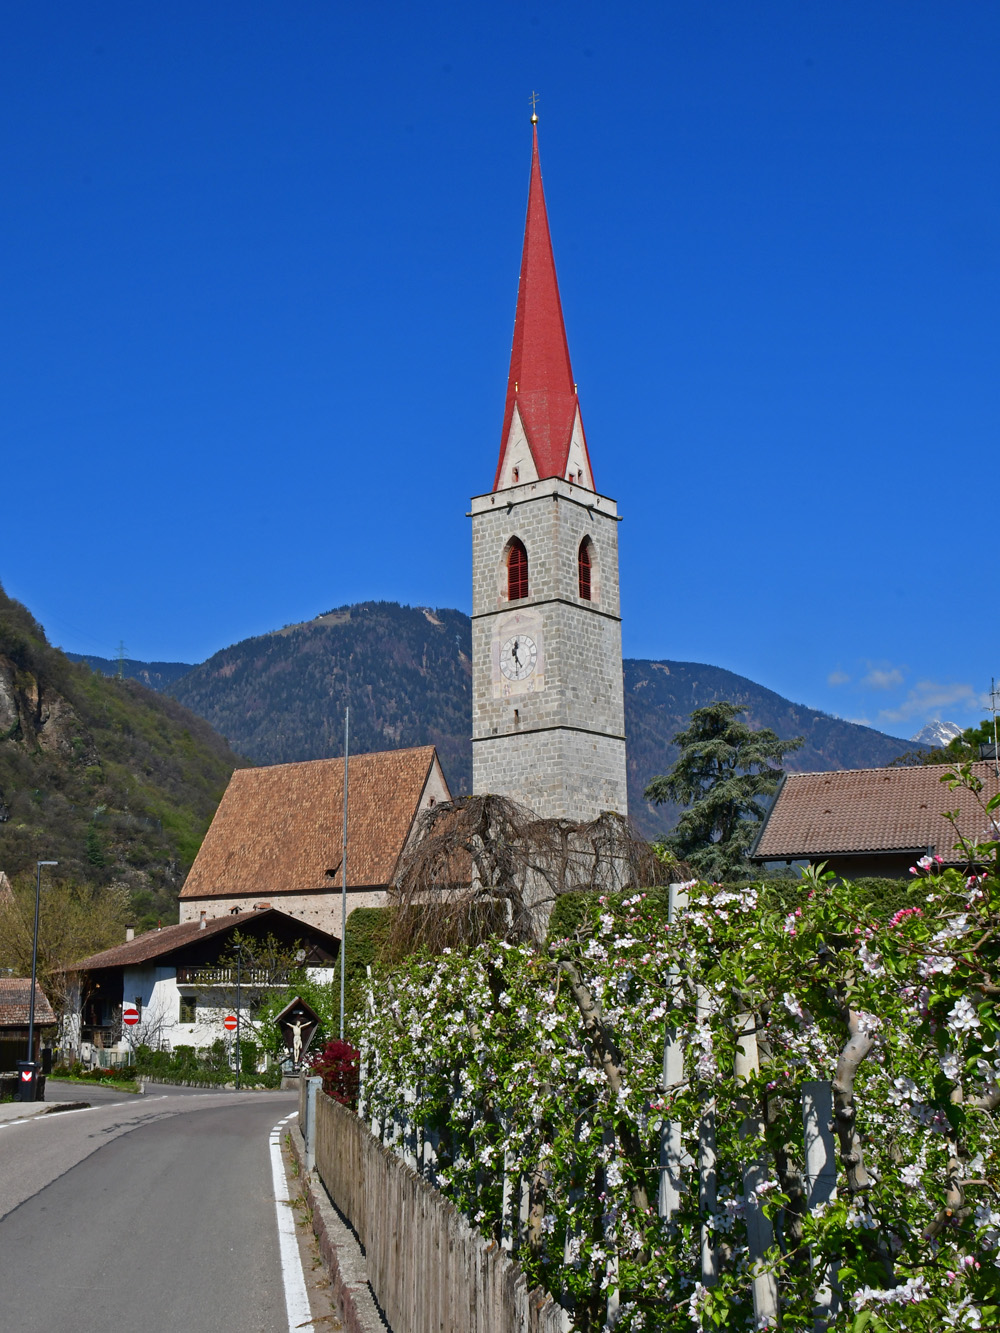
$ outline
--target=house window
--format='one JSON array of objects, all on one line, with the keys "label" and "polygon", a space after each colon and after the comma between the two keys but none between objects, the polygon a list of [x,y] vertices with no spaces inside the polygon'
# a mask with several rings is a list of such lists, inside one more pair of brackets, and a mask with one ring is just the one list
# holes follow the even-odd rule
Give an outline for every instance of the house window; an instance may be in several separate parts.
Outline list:
[{"label": "house window", "polygon": [[517,484],[519,480],[519,467],[514,467],[512,471],[512,480],[514,484]]},{"label": "house window", "polygon": [[515,600],[522,599],[528,596],[528,561],[525,547],[519,539],[515,538],[511,543],[507,558],[508,588],[508,600]]},{"label": "house window", "polygon": [[590,601],[592,597],[591,584],[591,578],[592,566],[589,541],[585,538],[580,545],[578,555],[579,594],[581,599]]},{"label": "house window", "polygon": [[181,995],[179,1003],[179,1021],[182,1023],[192,1023],[196,1022],[197,1016],[197,1000],[195,996],[189,996]]}]

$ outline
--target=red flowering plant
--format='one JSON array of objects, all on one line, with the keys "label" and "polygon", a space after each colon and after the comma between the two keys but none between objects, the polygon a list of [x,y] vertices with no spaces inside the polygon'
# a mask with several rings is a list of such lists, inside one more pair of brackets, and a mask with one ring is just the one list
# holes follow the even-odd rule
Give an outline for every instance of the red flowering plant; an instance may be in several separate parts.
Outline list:
[{"label": "red flowering plant", "polygon": [[312,1074],[323,1078],[323,1090],[339,1103],[355,1109],[357,1104],[359,1084],[359,1051],[348,1042],[340,1040],[331,1040],[319,1051],[312,1054],[309,1061]]}]

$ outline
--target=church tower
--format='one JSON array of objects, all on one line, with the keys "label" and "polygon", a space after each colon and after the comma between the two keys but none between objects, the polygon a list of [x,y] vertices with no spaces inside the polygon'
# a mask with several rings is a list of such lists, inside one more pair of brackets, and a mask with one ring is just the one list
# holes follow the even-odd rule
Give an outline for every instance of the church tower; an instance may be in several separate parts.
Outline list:
[{"label": "church tower", "polygon": [[499,460],[491,492],[473,498],[473,792],[506,795],[543,816],[588,820],[607,810],[627,814],[623,686],[617,551],[617,505],[596,492],[569,356],[549,232],[538,153],[537,119],[533,117],[533,147],[527,215]]}]

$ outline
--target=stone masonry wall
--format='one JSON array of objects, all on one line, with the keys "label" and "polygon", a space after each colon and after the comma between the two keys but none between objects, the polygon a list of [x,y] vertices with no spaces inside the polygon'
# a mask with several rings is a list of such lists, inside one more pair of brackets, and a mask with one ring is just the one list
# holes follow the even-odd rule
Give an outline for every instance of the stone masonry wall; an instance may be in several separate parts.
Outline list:
[{"label": "stone masonry wall", "polygon": [[[617,517],[614,502],[556,478],[512,488],[473,500],[473,683],[474,791],[506,794],[544,815],[587,819],[608,808],[627,813],[622,664],[618,590]],[[533,676],[518,686],[505,682],[498,672],[499,645],[514,634],[529,634],[538,645],[538,666]],[[523,541],[528,557],[529,596],[510,604],[506,597],[506,551],[513,536]],[[578,552],[582,539],[589,537],[593,564],[591,601],[579,597]]]},{"label": "stone masonry wall", "polygon": [[[203,910],[210,919],[227,915],[233,907],[238,907],[242,913],[252,912],[255,903],[265,901],[272,907],[340,938],[341,928],[341,891],[339,886],[329,890],[318,890],[310,892],[271,893],[264,899],[260,894],[205,897],[201,899],[179,899],[180,922],[197,921]],[[385,889],[353,889],[349,887],[347,898],[348,917],[356,907],[383,907],[388,900]]]},{"label": "stone masonry wall", "polygon": [[591,733],[556,729],[484,739],[473,747],[473,779],[475,791],[505,794],[547,817],[562,817],[581,821],[592,819],[608,809],[626,815],[624,796],[626,780],[625,742]]}]

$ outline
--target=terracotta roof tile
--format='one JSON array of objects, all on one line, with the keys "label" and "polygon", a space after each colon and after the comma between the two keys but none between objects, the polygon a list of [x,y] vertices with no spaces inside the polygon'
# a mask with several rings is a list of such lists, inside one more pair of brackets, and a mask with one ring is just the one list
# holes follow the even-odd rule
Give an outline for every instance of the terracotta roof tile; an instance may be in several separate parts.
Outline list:
[{"label": "terracotta roof tile", "polygon": [[[953,850],[958,837],[942,817],[944,810],[959,810],[959,829],[970,841],[996,837],[974,796],[963,789],[950,790],[940,779],[951,770],[947,765],[837,771],[786,775],[752,855],[754,860],[820,858],[837,853],[908,851],[932,849],[947,862],[961,863],[965,860]],[[973,764],[973,772],[984,782],[983,801],[999,789],[992,762]]]},{"label": "terracotta roof tile", "polygon": [[[339,890],[340,875],[329,876],[326,871],[339,868],[342,861],[343,759],[327,759],[235,771],[182,891],[182,899],[245,895],[266,898],[279,891]],[[348,887],[386,886],[391,882],[399,856],[411,829],[427,779],[436,758],[433,746],[351,756],[349,780]]]},{"label": "terracotta roof tile", "polygon": [[[2,977],[0,981],[0,1026],[27,1026],[29,1021],[31,986],[30,978]],[[57,1018],[40,986],[36,982],[35,991],[35,1026],[44,1026],[56,1023]]]}]

